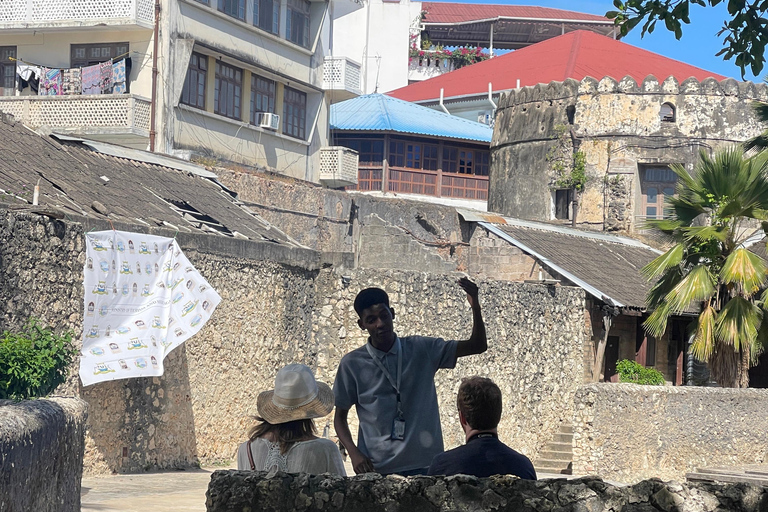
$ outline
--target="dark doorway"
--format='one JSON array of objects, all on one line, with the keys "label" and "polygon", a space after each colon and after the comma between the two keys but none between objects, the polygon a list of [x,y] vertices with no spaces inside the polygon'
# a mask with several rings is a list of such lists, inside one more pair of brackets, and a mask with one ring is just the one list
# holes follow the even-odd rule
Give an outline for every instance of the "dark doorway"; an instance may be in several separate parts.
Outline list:
[{"label": "dark doorway", "polygon": [[618,382],[618,375],[616,369],[619,356],[619,344],[620,340],[619,336],[608,336],[605,352],[605,362],[604,381],[609,382]]}]

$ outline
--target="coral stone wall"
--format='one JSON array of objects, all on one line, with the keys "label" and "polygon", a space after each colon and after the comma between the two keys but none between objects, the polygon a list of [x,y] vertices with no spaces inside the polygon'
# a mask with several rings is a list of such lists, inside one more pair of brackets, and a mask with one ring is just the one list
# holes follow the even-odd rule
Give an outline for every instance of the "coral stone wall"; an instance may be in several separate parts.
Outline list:
[{"label": "coral stone wall", "polygon": [[[537,220],[550,220],[551,190],[556,179],[548,154],[557,144],[557,125],[565,127],[574,150],[582,151],[586,158],[587,185],[580,195],[577,223],[593,229],[615,231],[633,231],[637,226],[636,216],[643,214],[639,198],[641,173],[644,165],[664,166],[677,162],[691,169],[701,150],[711,151],[719,147],[740,143],[764,130],[756,118],[752,105],[755,100],[768,101],[768,86],[726,79],[720,82],[710,78],[700,82],[691,77],[679,84],[673,77],[658,79],[650,75],[639,84],[629,76],[618,81],[608,77],[598,80],[588,77],[579,82],[569,80],[512,91],[500,100],[491,148],[492,155],[488,209],[513,217]],[[662,121],[661,108],[665,102],[675,107],[675,122]]]},{"label": "coral stone wall", "polygon": [[[251,423],[258,392],[272,387],[277,369],[293,361],[311,366],[320,380],[331,383],[342,355],[366,342],[352,307],[355,294],[366,286],[380,286],[390,292],[397,313],[396,330],[401,335],[418,334],[465,340],[470,335],[471,317],[465,295],[456,282],[458,275],[399,270],[348,269],[322,266],[316,253],[209,236],[177,236],[187,257],[224,299],[202,331],[167,356],[163,377],[113,381],[82,388],[75,363],[73,374],[60,391],[78,395],[90,405],[86,441],[85,471],[90,474],[172,468],[232,460]],[[505,409],[499,431],[503,440],[533,458],[564,421],[569,422],[573,414],[573,395],[583,375],[584,327],[584,295],[581,289],[480,280],[480,299],[487,324],[490,348],[485,354],[462,359],[455,370],[439,371],[436,379],[446,448],[464,442],[455,408],[455,394],[462,376],[478,374],[492,377],[503,389]],[[0,212],[0,330],[20,327],[30,314],[57,329],[72,329],[82,339],[82,311],[83,225],[50,220],[37,215]],[[317,420],[321,430],[330,418]]]},{"label": "coral stone wall", "polygon": [[730,511],[735,512],[761,512],[768,507],[768,492],[767,488],[743,484],[679,484],[648,479],[631,486],[614,486],[594,477],[571,480],[559,479],[531,481],[509,476],[479,478],[463,475],[447,477],[384,477],[372,474],[350,478],[328,475],[284,474],[269,475],[263,472],[216,471],[212,476],[207,493],[206,507],[208,512],[244,512],[256,510],[267,512],[313,512],[317,511],[418,512],[489,511],[540,512],[560,511],[621,512],[689,511],[694,512]]},{"label": "coral stone wall", "polygon": [[582,386],[577,392],[573,430],[573,470],[575,474],[597,474],[608,480],[630,482],[652,477],[682,480],[686,473],[702,466],[733,465],[763,463],[768,460],[768,416],[764,413],[768,408],[768,390],[657,386],[642,386],[631,384],[596,384]]},{"label": "coral stone wall", "polygon": [[77,398],[51,398],[18,402],[0,401],[0,489],[0,511],[79,512],[81,503],[79,492],[83,470],[84,435],[88,404]]}]

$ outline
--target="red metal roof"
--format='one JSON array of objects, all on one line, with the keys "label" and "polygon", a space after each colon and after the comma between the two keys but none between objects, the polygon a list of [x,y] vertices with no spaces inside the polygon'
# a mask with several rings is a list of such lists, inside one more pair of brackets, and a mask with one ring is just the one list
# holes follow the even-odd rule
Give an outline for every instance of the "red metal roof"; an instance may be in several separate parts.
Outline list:
[{"label": "red metal roof", "polygon": [[727,77],[588,31],[575,31],[427,80],[386,93],[394,97],[408,101],[437,100],[443,87],[445,98],[481,94],[487,94],[489,81],[495,91],[515,89],[519,78],[521,87],[564,80],[568,78],[580,80],[587,76],[600,79],[606,76],[619,80],[628,75],[639,83],[650,74],[662,81],[671,75],[680,82],[692,76],[700,81],[710,76],[720,81]]},{"label": "red metal roof", "polygon": [[422,2],[422,10],[427,12],[423,22],[427,24],[436,23],[460,23],[501,17],[531,19],[548,19],[568,21],[595,21],[612,23],[603,16],[582,13],[558,9],[532,6],[501,5],[493,4],[471,4],[440,2]]}]

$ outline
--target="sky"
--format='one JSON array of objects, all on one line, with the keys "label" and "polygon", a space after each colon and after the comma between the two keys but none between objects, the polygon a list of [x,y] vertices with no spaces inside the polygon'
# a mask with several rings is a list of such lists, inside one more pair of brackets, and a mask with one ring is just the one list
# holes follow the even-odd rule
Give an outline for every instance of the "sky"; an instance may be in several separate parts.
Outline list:
[{"label": "sky", "polygon": [[[683,24],[683,37],[678,41],[663,25],[658,23],[653,33],[640,37],[642,24],[639,25],[621,41],[719,74],[741,80],[741,72],[733,60],[725,61],[715,54],[723,48],[723,36],[718,37],[717,33],[728,17],[726,1],[715,7],[704,7],[697,5],[691,5],[689,15],[691,23],[687,25]],[[465,3],[503,4],[512,5],[531,5],[569,10],[593,14],[604,15],[607,11],[616,10],[611,0],[461,0]],[[768,64],[757,78],[747,70],[744,79],[759,82],[768,72]]]}]

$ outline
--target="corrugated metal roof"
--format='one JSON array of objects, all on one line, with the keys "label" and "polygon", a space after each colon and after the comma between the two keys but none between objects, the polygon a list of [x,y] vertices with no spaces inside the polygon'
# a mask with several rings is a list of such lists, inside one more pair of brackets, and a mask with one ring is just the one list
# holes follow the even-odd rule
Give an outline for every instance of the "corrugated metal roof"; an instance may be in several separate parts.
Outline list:
[{"label": "corrugated metal roof", "polygon": [[613,25],[612,21],[602,16],[558,9],[534,6],[503,5],[495,4],[468,4],[448,2],[422,2],[422,9],[426,14],[423,23],[427,24],[440,23],[457,23],[497,18],[536,19],[555,19],[561,21],[593,21]]},{"label": "corrugated metal roof", "polygon": [[406,133],[451,139],[459,139],[490,143],[493,131],[489,126],[471,121],[381,94],[370,94],[357,97],[331,106],[331,129],[341,131],[366,131]]},{"label": "corrugated metal roof", "polygon": [[660,82],[672,75],[680,82],[692,76],[700,81],[711,76],[720,81],[727,77],[588,31],[578,30],[469,66],[386,93],[400,99],[414,102],[438,99],[443,88],[445,98],[487,94],[488,84],[492,83],[493,92],[506,91],[516,88],[519,80],[520,87],[531,86],[541,83],[559,82],[569,78],[580,80],[588,76],[599,80],[606,76],[619,80],[629,75],[640,83],[649,75],[654,75]]}]

